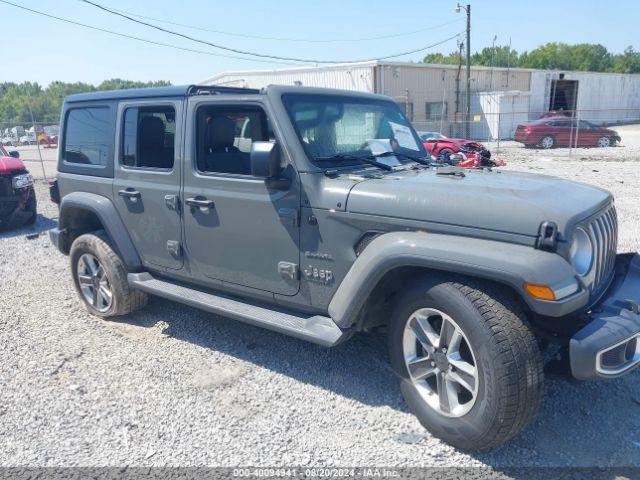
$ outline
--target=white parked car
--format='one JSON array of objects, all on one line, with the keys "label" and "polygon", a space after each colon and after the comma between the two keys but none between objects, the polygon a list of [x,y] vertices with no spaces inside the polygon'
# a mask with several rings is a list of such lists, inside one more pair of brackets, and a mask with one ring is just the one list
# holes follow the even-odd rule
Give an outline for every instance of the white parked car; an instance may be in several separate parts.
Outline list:
[{"label": "white parked car", "polygon": [[21,136],[19,140],[20,145],[34,145],[36,142],[36,136],[34,132],[26,132],[25,135]]}]

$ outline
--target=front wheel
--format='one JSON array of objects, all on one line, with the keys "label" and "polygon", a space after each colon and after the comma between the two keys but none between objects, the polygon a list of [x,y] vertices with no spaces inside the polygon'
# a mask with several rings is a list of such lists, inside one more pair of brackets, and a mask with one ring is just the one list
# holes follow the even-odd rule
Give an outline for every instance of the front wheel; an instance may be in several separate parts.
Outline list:
[{"label": "front wheel", "polygon": [[392,367],[400,381],[401,390],[410,409],[430,432],[453,446],[467,450],[479,450],[494,447],[517,435],[530,423],[538,411],[543,392],[542,358],[534,336],[525,323],[524,315],[515,301],[496,287],[479,283],[472,279],[450,281],[443,277],[434,276],[420,281],[399,299],[390,327],[389,344]]},{"label": "front wheel", "polygon": [[108,239],[103,231],[80,235],[72,244],[70,252],[71,267],[75,288],[91,314],[106,318],[130,313],[146,305],[148,298],[146,293],[134,289],[129,286],[127,279],[127,271],[121,259],[110,246]]},{"label": "front wheel", "polygon": [[541,148],[545,149],[549,149],[553,147],[555,143],[554,138],[550,136],[545,136],[540,140],[539,145]]},{"label": "front wheel", "polygon": [[612,146],[612,142],[610,138],[611,137],[603,136],[597,140],[597,146],[601,148],[606,148]]}]

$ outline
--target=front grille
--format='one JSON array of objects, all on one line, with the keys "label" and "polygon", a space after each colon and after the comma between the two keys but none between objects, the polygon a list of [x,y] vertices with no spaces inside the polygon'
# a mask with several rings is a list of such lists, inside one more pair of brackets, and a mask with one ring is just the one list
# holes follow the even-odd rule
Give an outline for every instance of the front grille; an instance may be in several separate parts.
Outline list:
[{"label": "front grille", "polygon": [[591,239],[594,251],[594,257],[592,269],[589,275],[591,293],[598,296],[608,285],[611,279],[613,273],[617,249],[618,229],[617,213],[613,204],[611,205],[594,217],[589,220],[583,227]]}]

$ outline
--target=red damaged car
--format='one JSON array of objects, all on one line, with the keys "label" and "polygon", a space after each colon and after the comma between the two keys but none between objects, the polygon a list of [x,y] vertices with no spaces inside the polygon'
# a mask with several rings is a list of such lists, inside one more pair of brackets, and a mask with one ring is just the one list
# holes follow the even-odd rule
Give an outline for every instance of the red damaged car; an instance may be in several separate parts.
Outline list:
[{"label": "red damaged car", "polygon": [[530,147],[538,147],[547,149],[559,146],[567,146],[572,145],[580,147],[610,147],[621,141],[619,134],[615,131],[584,120],[579,120],[562,116],[544,118],[524,124],[518,125],[513,139]]},{"label": "red damaged car", "polygon": [[4,147],[0,144],[0,230],[17,227],[26,224],[35,223],[37,206],[33,179],[20,159],[17,151],[7,152]]},{"label": "red damaged car", "polygon": [[431,153],[433,157],[448,157],[454,154],[460,154],[464,157],[458,161],[458,165],[462,167],[476,167],[503,166],[504,162],[500,160],[491,160],[491,152],[478,142],[464,139],[455,139],[449,138],[437,132],[417,132],[421,139],[426,150]]}]

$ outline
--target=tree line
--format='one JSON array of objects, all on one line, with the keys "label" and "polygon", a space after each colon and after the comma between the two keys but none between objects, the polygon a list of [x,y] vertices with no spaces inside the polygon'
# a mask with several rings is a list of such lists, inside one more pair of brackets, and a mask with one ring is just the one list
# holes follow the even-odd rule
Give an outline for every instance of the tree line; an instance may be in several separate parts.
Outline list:
[{"label": "tree line", "polygon": [[[621,53],[617,54],[610,52],[601,44],[570,44],[551,42],[530,51],[518,52],[508,46],[485,47],[479,52],[472,53],[471,64],[481,66],[512,67],[542,69],[624,73],[640,73],[640,52],[629,46]],[[424,59],[424,63],[458,64],[458,52],[453,52],[447,55],[440,53],[428,54]],[[466,63],[463,53],[462,58],[462,64]]]},{"label": "tree line", "polygon": [[5,128],[20,125],[28,126],[31,122],[30,106],[36,122],[57,124],[59,120],[62,102],[65,96],[72,94],[102,90],[110,90],[130,88],[168,86],[171,82],[163,81],[140,82],[120,79],[110,79],[102,82],[96,86],[86,83],[79,82],[71,83],[56,81],[44,88],[36,82],[13,83],[9,82],[0,83],[0,127]]}]

